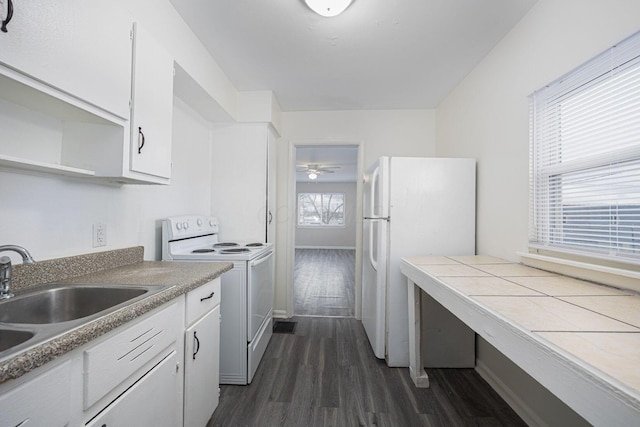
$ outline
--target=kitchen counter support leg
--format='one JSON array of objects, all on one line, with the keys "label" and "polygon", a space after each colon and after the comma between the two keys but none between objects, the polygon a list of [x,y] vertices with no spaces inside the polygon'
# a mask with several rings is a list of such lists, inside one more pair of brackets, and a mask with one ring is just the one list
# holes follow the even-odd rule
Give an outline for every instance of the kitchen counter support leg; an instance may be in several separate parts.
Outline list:
[{"label": "kitchen counter support leg", "polygon": [[409,330],[409,359],[410,364],[409,368],[411,378],[417,388],[429,388],[429,378],[422,365],[421,342],[421,288],[409,279],[407,279],[408,293],[408,308]]}]

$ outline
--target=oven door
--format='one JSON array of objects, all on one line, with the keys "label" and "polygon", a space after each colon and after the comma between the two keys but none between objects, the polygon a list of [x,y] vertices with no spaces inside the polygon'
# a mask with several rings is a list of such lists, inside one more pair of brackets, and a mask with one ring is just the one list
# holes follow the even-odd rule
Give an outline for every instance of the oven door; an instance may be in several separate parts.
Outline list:
[{"label": "oven door", "polygon": [[273,256],[273,251],[269,251],[268,253],[248,263],[248,302],[247,313],[247,340],[252,342],[265,320],[272,313],[274,295],[273,276],[274,267]]}]

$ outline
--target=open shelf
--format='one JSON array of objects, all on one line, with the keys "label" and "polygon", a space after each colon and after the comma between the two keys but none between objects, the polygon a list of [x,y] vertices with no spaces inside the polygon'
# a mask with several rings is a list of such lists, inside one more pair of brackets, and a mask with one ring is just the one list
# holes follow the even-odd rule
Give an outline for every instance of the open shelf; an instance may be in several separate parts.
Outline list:
[{"label": "open shelf", "polygon": [[90,170],[56,164],[47,163],[34,160],[15,157],[0,154],[0,167],[6,167],[34,172],[48,173],[72,177],[91,177],[95,176],[95,172]]}]

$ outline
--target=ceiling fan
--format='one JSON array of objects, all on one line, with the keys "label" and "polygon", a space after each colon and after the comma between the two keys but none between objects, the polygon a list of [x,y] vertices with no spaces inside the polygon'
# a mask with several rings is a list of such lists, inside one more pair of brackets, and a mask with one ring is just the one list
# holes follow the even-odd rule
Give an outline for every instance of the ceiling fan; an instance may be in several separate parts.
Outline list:
[{"label": "ceiling fan", "polygon": [[334,169],[339,169],[341,166],[326,166],[318,164],[308,164],[304,165],[297,165],[296,170],[298,172],[303,172],[307,174],[310,179],[315,180],[320,175],[330,173],[334,173]]}]

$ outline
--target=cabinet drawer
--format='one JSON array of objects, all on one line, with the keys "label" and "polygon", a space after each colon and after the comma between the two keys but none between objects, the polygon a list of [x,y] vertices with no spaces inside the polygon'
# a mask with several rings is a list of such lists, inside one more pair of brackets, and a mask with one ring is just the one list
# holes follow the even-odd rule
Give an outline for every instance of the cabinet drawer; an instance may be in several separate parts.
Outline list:
[{"label": "cabinet drawer", "polygon": [[180,316],[177,303],[173,303],[169,307],[165,308],[151,316],[132,325],[105,341],[84,351],[83,357],[84,367],[84,409],[88,408],[172,344],[177,339],[181,325],[178,320]]},{"label": "cabinet drawer", "polygon": [[212,281],[193,290],[188,293],[186,299],[186,326],[191,324],[220,303],[220,278],[217,278]]}]

